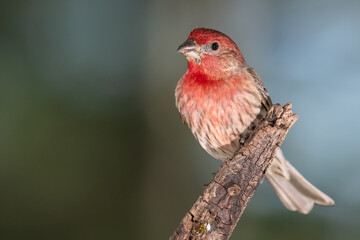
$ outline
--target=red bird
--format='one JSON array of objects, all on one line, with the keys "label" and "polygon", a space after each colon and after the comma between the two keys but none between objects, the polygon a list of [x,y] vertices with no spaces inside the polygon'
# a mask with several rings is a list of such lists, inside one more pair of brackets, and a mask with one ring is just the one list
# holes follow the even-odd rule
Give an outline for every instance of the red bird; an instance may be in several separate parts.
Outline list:
[{"label": "red bird", "polygon": [[[188,70],[178,83],[175,93],[177,106],[183,122],[187,124],[200,144],[211,156],[222,161],[233,156],[240,146],[239,140],[247,137],[264,117],[272,105],[271,99],[261,80],[253,68],[248,66],[237,46],[229,37],[219,31],[203,28],[197,28],[192,31],[186,41],[176,51],[185,55],[188,63]],[[334,201],[306,180],[284,157],[281,150],[279,149],[273,162],[266,172],[265,177],[274,189],[280,199],[288,210],[295,211],[305,214],[309,213],[315,203],[320,205],[329,206],[334,205]]]}]

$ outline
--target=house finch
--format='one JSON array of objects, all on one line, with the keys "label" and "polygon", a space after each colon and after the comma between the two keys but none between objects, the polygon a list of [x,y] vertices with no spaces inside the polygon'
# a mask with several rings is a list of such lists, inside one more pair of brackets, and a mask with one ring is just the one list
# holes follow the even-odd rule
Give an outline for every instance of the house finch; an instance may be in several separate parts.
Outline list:
[{"label": "house finch", "polygon": [[[176,50],[186,56],[188,65],[188,70],[178,83],[175,91],[176,103],[183,122],[187,124],[202,147],[213,157],[220,160],[231,158],[240,146],[240,139],[246,139],[264,117],[272,105],[269,95],[262,82],[254,69],[248,66],[237,46],[228,36],[216,30],[201,28],[197,28],[191,32],[187,40]],[[265,177],[287,209],[305,214],[309,213],[315,203],[320,205],[329,206],[334,204],[333,200],[310,183],[285,159],[279,148],[272,163],[266,172]]]}]

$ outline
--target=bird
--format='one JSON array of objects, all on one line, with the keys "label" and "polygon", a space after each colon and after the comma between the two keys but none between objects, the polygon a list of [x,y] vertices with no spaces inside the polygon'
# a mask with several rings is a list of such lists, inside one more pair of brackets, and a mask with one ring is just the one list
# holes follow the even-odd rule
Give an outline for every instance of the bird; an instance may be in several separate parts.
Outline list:
[{"label": "bird", "polygon": [[[179,111],[181,119],[190,129],[196,139],[207,153],[216,159],[223,161],[232,157],[240,147],[243,140],[247,138],[261,121],[272,106],[271,99],[259,76],[254,69],[248,66],[242,54],[233,40],[222,32],[206,28],[195,28],[189,35],[185,42],[178,47],[177,52],[185,55],[188,67],[187,71],[181,78],[177,84],[175,91],[176,106]],[[303,214],[308,214],[315,204],[326,206],[334,206],[334,200],[314,186],[297,171],[284,156],[280,147],[276,152],[273,161],[265,173],[265,178],[274,189],[277,195],[286,208],[291,211],[296,211]]]}]

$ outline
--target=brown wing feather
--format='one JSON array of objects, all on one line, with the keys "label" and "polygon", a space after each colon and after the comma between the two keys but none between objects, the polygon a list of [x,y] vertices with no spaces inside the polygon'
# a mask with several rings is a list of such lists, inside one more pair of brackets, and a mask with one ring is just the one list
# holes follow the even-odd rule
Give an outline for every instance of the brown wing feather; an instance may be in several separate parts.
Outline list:
[{"label": "brown wing feather", "polygon": [[262,104],[268,112],[272,105],[272,102],[267,90],[262,82],[260,78],[254,69],[248,66],[247,71],[250,73],[254,80],[256,86],[262,96],[262,101],[261,99]]}]

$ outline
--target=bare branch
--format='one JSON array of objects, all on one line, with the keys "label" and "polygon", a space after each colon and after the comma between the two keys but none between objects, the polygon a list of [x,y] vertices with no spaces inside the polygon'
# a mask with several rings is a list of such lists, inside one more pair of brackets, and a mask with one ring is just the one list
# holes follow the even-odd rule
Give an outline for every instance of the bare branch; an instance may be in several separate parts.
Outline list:
[{"label": "bare branch", "polygon": [[233,158],[225,161],[221,166],[213,179],[181,222],[178,228],[170,238],[171,240],[200,239],[218,240],[229,239],[236,225],[257,187],[264,177],[264,173],[274,157],[276,151],[281,144],[290,128],[294,124],[298,117],[297,115],[292,113],[290,102],[283,107],[277,104],[272,107],[262,122],[257,127]]}]

